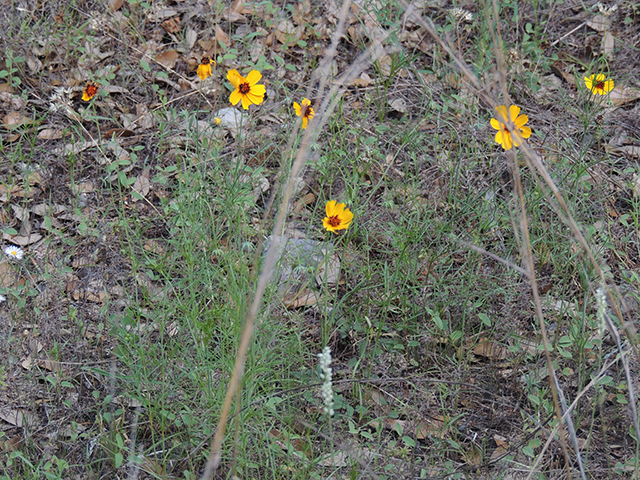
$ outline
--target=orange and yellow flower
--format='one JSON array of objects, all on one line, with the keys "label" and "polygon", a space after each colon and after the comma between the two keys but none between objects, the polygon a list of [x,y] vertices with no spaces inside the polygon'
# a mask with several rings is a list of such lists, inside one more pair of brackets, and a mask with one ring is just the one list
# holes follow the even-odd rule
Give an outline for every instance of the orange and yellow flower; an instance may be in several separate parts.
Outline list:
[{"label": "orange and yellow flower", "polygon": [[86,86],[83,92],[82,99],[84,101],[89,101],[97,94],[99,90],[99,86],[96,83],[92,82],[87,82]]},{"label": "orange and yellow flower", "polygon": [[337,230],[346,229],[350,226],[354,216],[352,212],[348,209],[344,203],[338,203],[334,200],[333,200],[326,203],[326,216],[323,220],[323,225],[326,230],[337,233]]},{"label": "orange and yellow flower", "polygon": [[197,69],[197,74],[203,82],[207,78],[212,75],[211,66],[215,66],[216,62],[207,56],[203,56],[200,64]]},{"label": "orange and yellow flower", "polygon": [[232,104],[236,105],[241,102],[244,109],[248,110],[251,104],[259,104],[263,102],[266,89],[265,85],[256,85],[262,77],[259,71],[255,70],[250,71],[247,77],[243,77],[237,70],[229,70],[227,77],[235,89],[231,94],[229,99]]},{"label": "orange and yellow flower", "polygon": [[[524,125],[528,122],[528,115],[519,115],[521,108],[515,105],[511,105],[508,110],[506,106],[502,105],[496,107],[497,119],[492,118],[490,122],[492,127],[497,130],[495,137],[495,141],[502,146],[505,150],[509,150],[514,146],[518,147],[521,143],[520,138],[529,138],[532,133],[531,128]],[[511,120],[519,131],[519,136],[509,130],[508,124]]]},{"label": "orange and yellow flower", "polygon": [[301,105],[296,102],[293,103],[294,108],[297,116],[302,116],[302,128],[305,129],[307,128],[309,120],[310,120],[315,116],[314,110],[311,106],[311,102],[307,98],[303,98]]},{"label": "orange and yellow flower", "polygon": [[586,87],[594,94],[601,95],[606,95],[614,89],[614,81],[611,79],[607,79],[604,74],[596,74],[584,78]]}]

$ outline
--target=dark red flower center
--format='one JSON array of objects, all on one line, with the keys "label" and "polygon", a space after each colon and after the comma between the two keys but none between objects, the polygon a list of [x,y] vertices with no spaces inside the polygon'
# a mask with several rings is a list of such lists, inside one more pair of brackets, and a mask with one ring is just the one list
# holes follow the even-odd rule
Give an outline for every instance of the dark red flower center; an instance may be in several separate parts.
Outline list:
[{"label": "dark red flower center", "polygon": [[251,88],[249,84],[249,83],[244,82],[246,83],[241,83],[238,88],[240,93],[244,95],[250,93]]},{"label": "dark red flower center", "polygon": [[311,114],[311,106],[309,105],[304,105],[303,107],[302,116],[308,118]]},{"label": "dark red flower center", "polygon": [[85,92],[87,96],[91,97],[95,96],[98,91],[98,89],[97,85],[92,83],[88,83],[85,89]]},{"label": "dark red flower center", "polygon": [[602,81],[598,81],[594,86],[595,89],[598,90],[604,90],[604,82]]},{"label": "dark red flower center", "polygon": [[334,228],[340,225],[341,221],[339,217],[339,216],[336,215],[334,216],[329,217],[328,223]]}]

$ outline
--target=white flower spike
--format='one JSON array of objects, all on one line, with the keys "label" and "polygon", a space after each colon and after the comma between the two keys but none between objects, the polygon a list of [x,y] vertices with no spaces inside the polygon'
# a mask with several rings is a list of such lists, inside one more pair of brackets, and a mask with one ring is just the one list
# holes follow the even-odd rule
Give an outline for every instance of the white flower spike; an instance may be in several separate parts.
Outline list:
[{"label": "white flower spike", "polygon": [[323,399],[324,406],[323,411],[329,416],[334,416],[334,411],[333,407],[334,405],[332,383],[332,370],[330,366],[332,360],[330,348],[329,346],[325,346],[322,353],[318,354],[320,370],[320,377],[323,382],[321,392]]}]

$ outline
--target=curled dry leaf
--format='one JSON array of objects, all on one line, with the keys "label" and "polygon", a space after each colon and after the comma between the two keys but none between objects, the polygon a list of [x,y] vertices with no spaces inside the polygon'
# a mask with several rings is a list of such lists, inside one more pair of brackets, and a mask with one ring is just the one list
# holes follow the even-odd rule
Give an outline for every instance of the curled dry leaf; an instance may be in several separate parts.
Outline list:
[{"label": "curled dry leaf", "polygon": [[29,54],[27,57],[27,64],[31,73],[35,74],[42,70],[43,65],[41,61],[37,58]]},{"label": "curled dry leaf", "polygon": [[615,44],[615,39],[613,35],[609,32],[606,32],[603,37],[602,42],[602,47],[603,51],[606,56],[611,56],[614,50]]},{"label": "curled dry leaf", "polygon": [[[132,187],[132,190],[140,195],[140,196],[145,197],[149,193],[151,186],[149,179],[143,175],[139,175],[136,180]],[[136,202],[140,199],[137,197],[132,195],[131,200],[132,202]]]},{"label": "curled dry leaf", "polygon": [[284,19],[278,23],[275,32],[275,36],[279,42],[286,45],[290,45],[296,42],[302,38],[304,33],[304,26],[300,26],[296,27],[290,20]]},{"label": "curled dry leaf", "polygon": [[46,129],[41,130],[37,136],[38,140],[55,140],[63,138],[63,129],[46,128]]},{"label": "curled dry leaf", "polygon": [[123,4],[123,0],[108,0],[108,6],[110,10],[115,12],[121,8]]},{"label": "curled dry leaf", "polygon": [[598,32],[603,32],[610,28],[611,24],[611,19],[602,15],[595,15],[594,17],[586,22],[587,26]]},{"label": "curled dry leaf", "polygon": [[220,44],[224,44],[225,46],[229,46],[230,42],[229,36],[222,29],[219,25],[216,25],[215,30],[215,37],[216,41]]},{"label": "curled dry leaf", "polygon": [[155,60],[161,65],[168,69],[174,69],[178,59],[180,58],[180,53],[175,50],[169,50],[159,54],[155,56]]},{"label": "curled dry leaf", "polygon": [[640,99],[640,89],[630,87],[626,87],[622,85],[618,84],[609,94],[609,99],[617,106],[623,105]]},{"label": "curled dry leaf", "polygon": [[12,236],[5,233],[3,235],[3,239],[12,242],[21,246],[29,245],[37,242],[43,238],[42,235],[33,233],[25,236],[22,235]]},{"label": "curled dry leaf", "polygon": [[482,356],[488,358],[492,360],[501,360],[506,358],[506,349],[494,342],[489,340],[486,338],[482,338],[478,343],[473,350],[474,355]]},{"label": "curled dry leaf", "polygon": [[36,424],[37,418],[33,413],[27,410],[23,409],[14,409],[2,407],[0,409],[0,419],[1,419],[14,426],[20,428],[26,425],[31,425],[31,426]]},{"label": "curled dry leaf", "polygon": [[15,271],[10,264],[10,263],[5,260],[0,264],[0,288],[5,288],[13,286],[17,281],[17,277]]},{"label": "curled dry leaf", "polygon": [[[249,15],[253,13],[253,8],[249,6],[245,0],[235,0],[229,8],[225,8],[222,13],[222,17],[226,20],[232,22],[242,20],[246,20],[245,15]],[[216,3],[209,0],[210,6]]]},{"label": "curled dry leaf", "polygon": [[8,128],[20,126],[20,125],[33,123],[33,120],[19,112],[14,111],[7,114],[3,119],[3,125]]}]

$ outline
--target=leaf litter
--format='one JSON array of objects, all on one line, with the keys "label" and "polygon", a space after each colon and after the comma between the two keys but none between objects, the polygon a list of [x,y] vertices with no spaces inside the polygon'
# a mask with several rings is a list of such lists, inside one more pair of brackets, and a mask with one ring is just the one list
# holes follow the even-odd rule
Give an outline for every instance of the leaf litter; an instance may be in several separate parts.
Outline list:
[{"label": "leaf litter", "polygon": [[[322,3],[320,16],[308,1],[294,5],[291,17],[239,0],[222,9],[218,23],[202,28],[203,7],[183,2],[168,6],[157,4],[143,12],[149,27],[136,44],[125,76],[114,61],[123,45],[112,38],[131,20],[121,14],[128,7],[118,0],[108,1],[109,10],[96,29],[99,34],[82,45],[83,53],[75,65],[66,65],[60,60],[69,53],[61,42],[57,55],[39,47],[25,54],[30,77],[46,77],[50,71],[57,71],[56,85],[79,89],[90,75],[108,80],[91,108],[74,103],[64,110],[64,116],[48,115],[41,126],[16,88],[7,83],[1,86],[3,139],[18,143],[24,136],[36,134],[38,148],[58,158],[43,156],[37,162],[53,179],[50,185],[39,174],[3,165],[0,171],[0,202],[5,209],[3,240],[33,249],[33,261],[40,266],[61,262],[95,242],[81,230],[85,218],[98,215],[118,196],[104,187],[104,179],[117,186],[125,175],[130,203],[143,206],[168,193],[154,179],[163,160],[154,157],[148,163],[132,158],[132,147],[144,144],[157,129],[157,99],[152,101],[140,90],[139,81],[170,86],[182,106],[192,107],[185,93],[196,99],[199,87],[206,96],[224,90],[212,77],[209,88],[197,82],[193,63],[206,54],[214,57],[241,45],[231,33],[233,25],[257,36],[248,54],[254,62],[286,51],[292,65],[305,73],[307,49],[298,46],[316,32],[325,43],[340,16],[340,5],[332,0]],[[407,383],[395,391],[394,400],[383,403],[373,392],[364,401],[384,419],[367,427],[383,428],[400,437],[404,432],[429,447],[444,439],[463,442],[467,448],[456,460],[473,468],[480,466],[482,455],[468,435],[453,428],[432,399],[425,399]],[[342,260],[330,244],[301,236],[282,257],[293,256],[279,281],[282,301],[288,309],[309,309],[325,300],[317,287],[323,285],[341,289]],[[58,298],[49,305],[54,313],[62,300],[76,302],[86,318],[100,318],[99,309],[114,307],[108,302],[122,296],[117,283],[127,284],[129,263],[113,250],[105,258],[80,254],[67,264],[75,272],[59,278]],[[355,56],[359,46],[375,42],[385,43],[385,53],[378,58],[377,70],[370,67],[350,83],[353,99],[391,80],[395,90],[401,90],[397,79],[413,79],[413,68],[400,69],[392,79],[396,51],[391,48],[386,27],[364,6],[355,3],[348,12],[344,56]],[[480,373],[487,365],[497,364],[497,378],[513,367],[504,363],[515,358],[498,338],[486,337],[462,345],[445,336],[433,340],[429,346],[436,352],[466,351],[475,355],[479,381],[498,381]],[[577,33],[566,37],[568,51],[577,46],[600,51],[613,62],[624,55],[624,32],[614,17],[597,14],[584,22],[597,34],[595,43],[582,42]],[[233,139],[252,137],[253,128],[240,110],[219,106],[206,112],[222,119],[219,129],[210,121],[198,119],[196,124],[201,135],[233,147]],[[608,98],[606,114],[623,118],[635,115],[640,90],[628,80],[619,80]],[[14,428],[47,424],[44,416],[19,406],[17,398],[3,391],[0,418]],[[398,35],[403,48],[433,57],[439,52],[419,24],[406,21]],[[32,370],[34,365],[69,376],[55,361],[38,358],[44,344],[50,350],[54,342],[66,338],[56,324],[44,325],[41,345],[21,362]],[[575,96],[582,79],[567,71],[551,69],[544,97],[550,104],[561,95]],[[427,80],[426,96],[452,91],[458,96],[470,96],[462,84],[433,73],[417,72],[420,79]],[[470,409],[499,417],[495,423],[478,421],[478,429],[515,421],[513,417],[499,416],[492,403],[482,404],[467,391],[458,397]],[[170,289],[146,275],[134,275],[134,282],[148,293],[151,304],[170,296]],[[410,118],[416,114],[417,97],[389,96],[388,107]],[[0,264],[1,286],[7,288],[30,281],[5,261]],[[628,144],[606,145],[602,148],[623,158],[638,157],[637,137],[630,134]],[[492,432],[493,459],[508,451],[520,439],[511,431],[511,438]],[[78,182],[60,181],[53,176],[69,175],[70,167],[57,162],[78,157],[86,172]],[[187,119],[172,133],[175,146],[190,146],[194,123]],[[255,203],[268,194],[273,186],[269,171],[250,188]],[[127,329],[129,334],[151,337],[160,333],[160,323],[146,322]],[[307,215],[318,196],[317,191],[297,200],[295,213]],[[162,241],[147,237],[141,248],[158,256],[167,253]],[[349,455],[322,457],[318,466],[347,467]],[[535,338],[520,347],[531,355],[541,350]],[[259,121],[277,126],[280,117],[274,113],[264,114]],[[81,138],[68,139],[70,126],[84,125]],[[427,17],[439,9],[416,2],[415,7]],[[50,88],[43,81],[34,97],[46,98]],[[167,324],[167,333],[171,338],[181,333],[176,323]],[[130,73],[137,62],[150,65],[136,76]],[[416,206],[429,195],[427,191],[412,195]],[[288,73],[281,65],[275,75],[285,83]],[[98,169],[119,163],[123,166],[115,173]],[[363,458],[375,457],[367,447],[357,447]],[[100,235],[112,235],[105,222],[99,222]],[[335,71],[342,71],[347,63],[342,57],[335,62]],[[91,428],[91,423],[84,421],[71,435]],[[564,24],[553,25],[559,38],[565,35]],[[122,271],[108,273],[110,263],[122,265]],[[551,300],[552,310],[561,310],[562,301]],[[272,437],[283,442],[283,433],[272,429]],[[85,358],[100,362],[104,357],[91,353]],[[89,334],[84,332],[78,342],[78,350]],[[401,412],[402,418],[389,418],[391,411]],[[393,363],[402,364],[405,354],[399,354]],[[633,195],[637,195],[637,177],[633,177]],[[184,44],[175,36],[185,30]],[[569,71],[577,66],[565,57]],[[54,242],[43,250],[42,239]],[[129,132],[127,137],[99,132],[119,133]],[[243,183],[251,184],[253,177],[245,177]],[[53,227],[65,237],[57,239]],[[131,210],[134,216],[145,210]],[[85,398],[87,410],[93,404]]]}]

